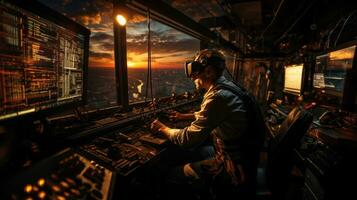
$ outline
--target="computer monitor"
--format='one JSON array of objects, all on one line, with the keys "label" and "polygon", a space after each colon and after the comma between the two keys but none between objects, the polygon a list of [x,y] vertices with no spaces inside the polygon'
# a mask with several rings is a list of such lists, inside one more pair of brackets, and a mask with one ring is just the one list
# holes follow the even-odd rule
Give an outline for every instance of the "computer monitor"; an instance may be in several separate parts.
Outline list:
[{"label": "computer monitor", "polygon": [[34,0],[9,0],[7,1],[0,1],[0,120],[2,120],[30,113],[47,110],[65,105],[75,104],[84,102],[86,94],[86,77],[88,63],[89,39],[90,31],[84,27],[78,24]]},{"label": "computer monitor", "polygon": [[338,98],[338,106],[349,108],[354,104],[354,91],[356,90],[353,85],[353,82],[356,81],[354,72],[352,71],[355,61],[355,53],[357,45],[355,44],[346,44],[342,46],[326,52],[316,57],[315,71],[313,77],[313,86],[315,90],[319,91],[323,94]]},{"label": "computer monitor", "polygon": [[304,66],[303,64],[295,64],[293,65],[286,65],[284,69],[285,73],[284,80],[284,92],[289,93],[295,95],[301,95],[302,91],[303,80]]},{"label": "computer monitor", "polygon": [[353,62],[356,48],[356,44],[352,46],[341,49],[329,52],[316,57],[316,64],[313,82],[313,85],[315,88],[324,89],[326,93],[327,93],[342,97],[345,84],[345,78],[347,74],[347,71],[352,69]]}]

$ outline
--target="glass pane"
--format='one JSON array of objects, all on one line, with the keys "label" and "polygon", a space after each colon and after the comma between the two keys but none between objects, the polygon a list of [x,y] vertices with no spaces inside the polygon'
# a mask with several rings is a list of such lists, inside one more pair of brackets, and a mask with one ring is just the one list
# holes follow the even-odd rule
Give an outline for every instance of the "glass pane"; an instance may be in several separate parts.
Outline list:
[{"label": "glass pane", "polygon": [[184,65],[185,61],[192,59],[200,49],[200,42],[199,40],[156,21],[152,20],[151,25],[151,34],[152,56],[152,64],[153,92],[155,97],[165,97],[172,95],[173,93],[178,94],[182,94],[185,92],[192,92],[194,88],[193,82],[185,76]]},{"label": "glass pane", "polygon": [[114,49],[113,26],[113,19],[112,15],[113,9],[113,4],[109,1],[97,1],[93,0],[85,1],[73,1],[51,0],[39,0],[44,4],[53,9],[63,14],[88,28],[91,32],[90,43],[89,66],[88,71],[88,105],[91,107],[101,107],[110,105],[116,103],[116,93],[114,67]]},{"label": "glass pane", "polygon": [[146,16],[141,15],[134,12],[132,12],[128,21],[126,29],[127,33],[127,55],[128,77],[128,89],[129,103],[141,102],[145,100],[145,97],[149,97],[147,93],[147,68],[148,64],[147,62],[148,58],[147,47],[148,29]]}]

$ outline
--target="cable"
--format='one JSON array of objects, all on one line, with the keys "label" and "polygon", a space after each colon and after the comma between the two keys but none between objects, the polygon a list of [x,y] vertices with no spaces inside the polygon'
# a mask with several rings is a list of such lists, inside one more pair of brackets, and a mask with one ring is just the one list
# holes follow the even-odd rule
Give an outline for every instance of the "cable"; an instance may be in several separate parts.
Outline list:
[{"label": "cable", "polygon": [[260,37],[263,38],[265,33],[268,29],[273,23],[275,21],[276,17],[279,12],[281,7],[285,0],[281,0],[279,5],[276,11],[275,13],[274,11],[274,16],[272,20],[269,24],[263,31]]},{"label": "cable", "polygon": [[308,6],[303,12],[295,21],[281,36],[282,37],[279,37],[275,42],[274,40],[274,44],[277,44],[281,39],[285,37],[285,36],[299,21],[306,13],[316,1],[317,0],[313,0],[315,1],[311,1],[313,2],[308,5]]},{"label": "cable", "polygon": [[[148,95],[150,80],[150,69],[149,67],[150,63],[150,59],[149,52],[148,53],[148,61],[147,66],[148,64],[147,71],[146,86],[145,97],[144,101],[146,104]],[[147,25],[149,32],[148,30],[148,34],[147,45],[149,51],[149,45],[150,46],[151,46],[150,41],[151,43],[150,38],[150,10],[148,10],[147,13]]]},{"label": "cable", "polygon": [[351,13],[346,19],[343,25],[342,26],[342,27],[335,41],[334,45],[335,47],[343,30],[348,21],[351,17],[352,16],[353,16],[356,11],[355,9],[352,13],[351,11]]},{"label": "cable", "polygon": [[[151,42],[151,13],[149,9],[147,14],[148,18],[148,73],[147,77],[148,77],[147,81],[150,85],[150,89],[151,101],[153,108],[154,113],[156,113],[156,106],[154,101],[153,88],[152,71],[152,59]],[[146,93],[147,95],[147,92]]]},{"label": "cable", "polygon": [[328,48],[329,48],[330,44],[329,46],[330,42],[330,38],[332,34],[334,31],[344,19],[344,17],[342,17],[337,23],[333,29],[332,28],[328,35],[326,43],[324,47],[325,49]]}]

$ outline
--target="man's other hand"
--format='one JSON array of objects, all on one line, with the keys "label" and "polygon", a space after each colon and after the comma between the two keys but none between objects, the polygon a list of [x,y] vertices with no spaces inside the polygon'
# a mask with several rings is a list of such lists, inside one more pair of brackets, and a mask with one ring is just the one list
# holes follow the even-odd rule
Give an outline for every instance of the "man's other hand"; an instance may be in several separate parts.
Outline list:
[{"label": "man's other hand", "polygon": [[179,120],[183,119],[183,117],[181,113],[176,111],[172,111],[170,112],[169,113],[169,119],[173,121]]}]

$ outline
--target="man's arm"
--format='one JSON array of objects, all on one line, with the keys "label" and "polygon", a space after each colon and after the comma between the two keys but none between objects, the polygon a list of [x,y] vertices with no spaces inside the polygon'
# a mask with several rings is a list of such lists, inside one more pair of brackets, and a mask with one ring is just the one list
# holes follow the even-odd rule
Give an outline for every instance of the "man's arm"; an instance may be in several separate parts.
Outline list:
[{"label": "man's arm", "polygon": [[162,123],[160,121],[156,120],[151,124],[151,128],[155,131],[160,131],[172,142],[183,147],[190,147],[198,145],[205,141],[210,134],[212,130],[218,126],[225,118],[228,112],[227,110],[227,106],[223,103],[223,99],[219,95],[215,94],[205,99],[201,106],[201,110],[194,114],[195,118],[191,125],[183,129],[172,129],[168,127]]},{"label": "man's arm", "polygon": [[170,119],[173,120],[195,120],[195,118],[194,113],[182,113],[175,111],[174,111],[170,113]]}]

